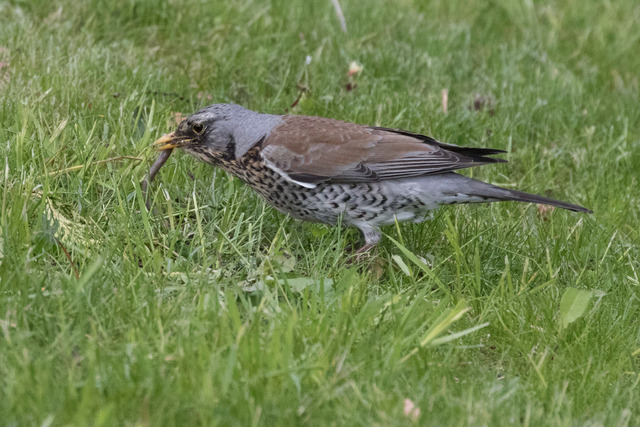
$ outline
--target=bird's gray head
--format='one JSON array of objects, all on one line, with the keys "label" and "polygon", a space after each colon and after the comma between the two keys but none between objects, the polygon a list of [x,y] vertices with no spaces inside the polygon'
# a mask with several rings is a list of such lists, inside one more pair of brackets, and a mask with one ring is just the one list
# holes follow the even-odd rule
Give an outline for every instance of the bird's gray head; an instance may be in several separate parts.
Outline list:
[{"label": "bird's gray head", "polygon": [[202,157],[203,154],[214,157],[239,158],[263,138],[267,136],[270,131],[280,120],[279,116],[275,116],[257,113],[235,104],[215,104],[204,108],[182,121],[175,132],[164,136],[154,143],[160,151],[177,147]]}]

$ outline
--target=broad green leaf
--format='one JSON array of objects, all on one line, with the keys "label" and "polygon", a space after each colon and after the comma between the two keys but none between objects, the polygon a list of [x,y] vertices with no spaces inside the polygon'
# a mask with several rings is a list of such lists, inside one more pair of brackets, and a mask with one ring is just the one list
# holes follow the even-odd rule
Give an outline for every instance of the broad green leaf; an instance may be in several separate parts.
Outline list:
[{"label": "broad green leaf", "polygon": [[288,273],[293,271],[295,267],[296,263],[296,258],[287,252],[281,252],[271,257],[271,261],[272,261],[275,267],[280,269],[282,273]]},{"label": "broad green leaf", "polygon": [[591,291],[575,289],[570,287],[565,290],[560,303],[560,312],[561,324],[564,329],[566,327],[571,323],[583,316],[593,295]]},{"label": "broad green leaf", "polygon": [[411,276],[411,272],[409,268],[399,255],[393,255],[392,258],[393,260],[399,267],[406,276]]}]

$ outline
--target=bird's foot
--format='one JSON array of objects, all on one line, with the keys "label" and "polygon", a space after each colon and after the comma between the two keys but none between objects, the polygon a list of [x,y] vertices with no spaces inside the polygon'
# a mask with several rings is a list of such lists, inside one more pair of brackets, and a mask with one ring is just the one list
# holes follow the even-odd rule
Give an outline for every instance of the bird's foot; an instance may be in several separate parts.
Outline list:
[{"label": "bird's foot", "polygon": [[356,251],[349,256],[346,262],[350,265],[360,262],[367,259],[371,256],[371,250],[377,245],[374,243],[366,243]]}]

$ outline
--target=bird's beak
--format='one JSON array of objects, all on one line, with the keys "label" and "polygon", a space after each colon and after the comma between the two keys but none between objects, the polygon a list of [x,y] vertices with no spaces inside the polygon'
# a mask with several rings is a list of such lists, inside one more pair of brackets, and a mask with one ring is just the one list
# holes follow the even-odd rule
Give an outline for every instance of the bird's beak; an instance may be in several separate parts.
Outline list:
[{"label": "bird's beak", "polygon": [[180,142],[179,137],[176,136],[175,132],[164,135],[160,138],[155,141],[152,145],[157,149],[155,150],[161,151],[171,149],[179,145]]}]

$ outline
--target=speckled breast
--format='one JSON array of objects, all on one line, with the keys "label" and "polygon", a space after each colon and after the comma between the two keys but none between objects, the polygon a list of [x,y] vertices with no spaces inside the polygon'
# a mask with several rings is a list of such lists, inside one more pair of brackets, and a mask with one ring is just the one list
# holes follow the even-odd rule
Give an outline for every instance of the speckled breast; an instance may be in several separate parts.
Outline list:
[{"label": "speckled breast", "polygon": [[257,148],[249,151],[239,160],[221,156],[214,158],[207,153],[207,159],[203,158],[203,154],[192,153],[209,163],[220,167],[229,173],[239,178],[261,195],[273,206],[280,211],[302,220],[332,224],[336,224],[342,214],[344,223],[370,222],[382,224],[394,222],[394,216],[401,211],[406,214],[411,211],[416,212],[403,219],[409,219],[421,214],[421,205],[411,198],[394,195],[390,196],[381,183],[322,183],[313,188],[307,188],[287,181],[284,176],[265,166]]}]

